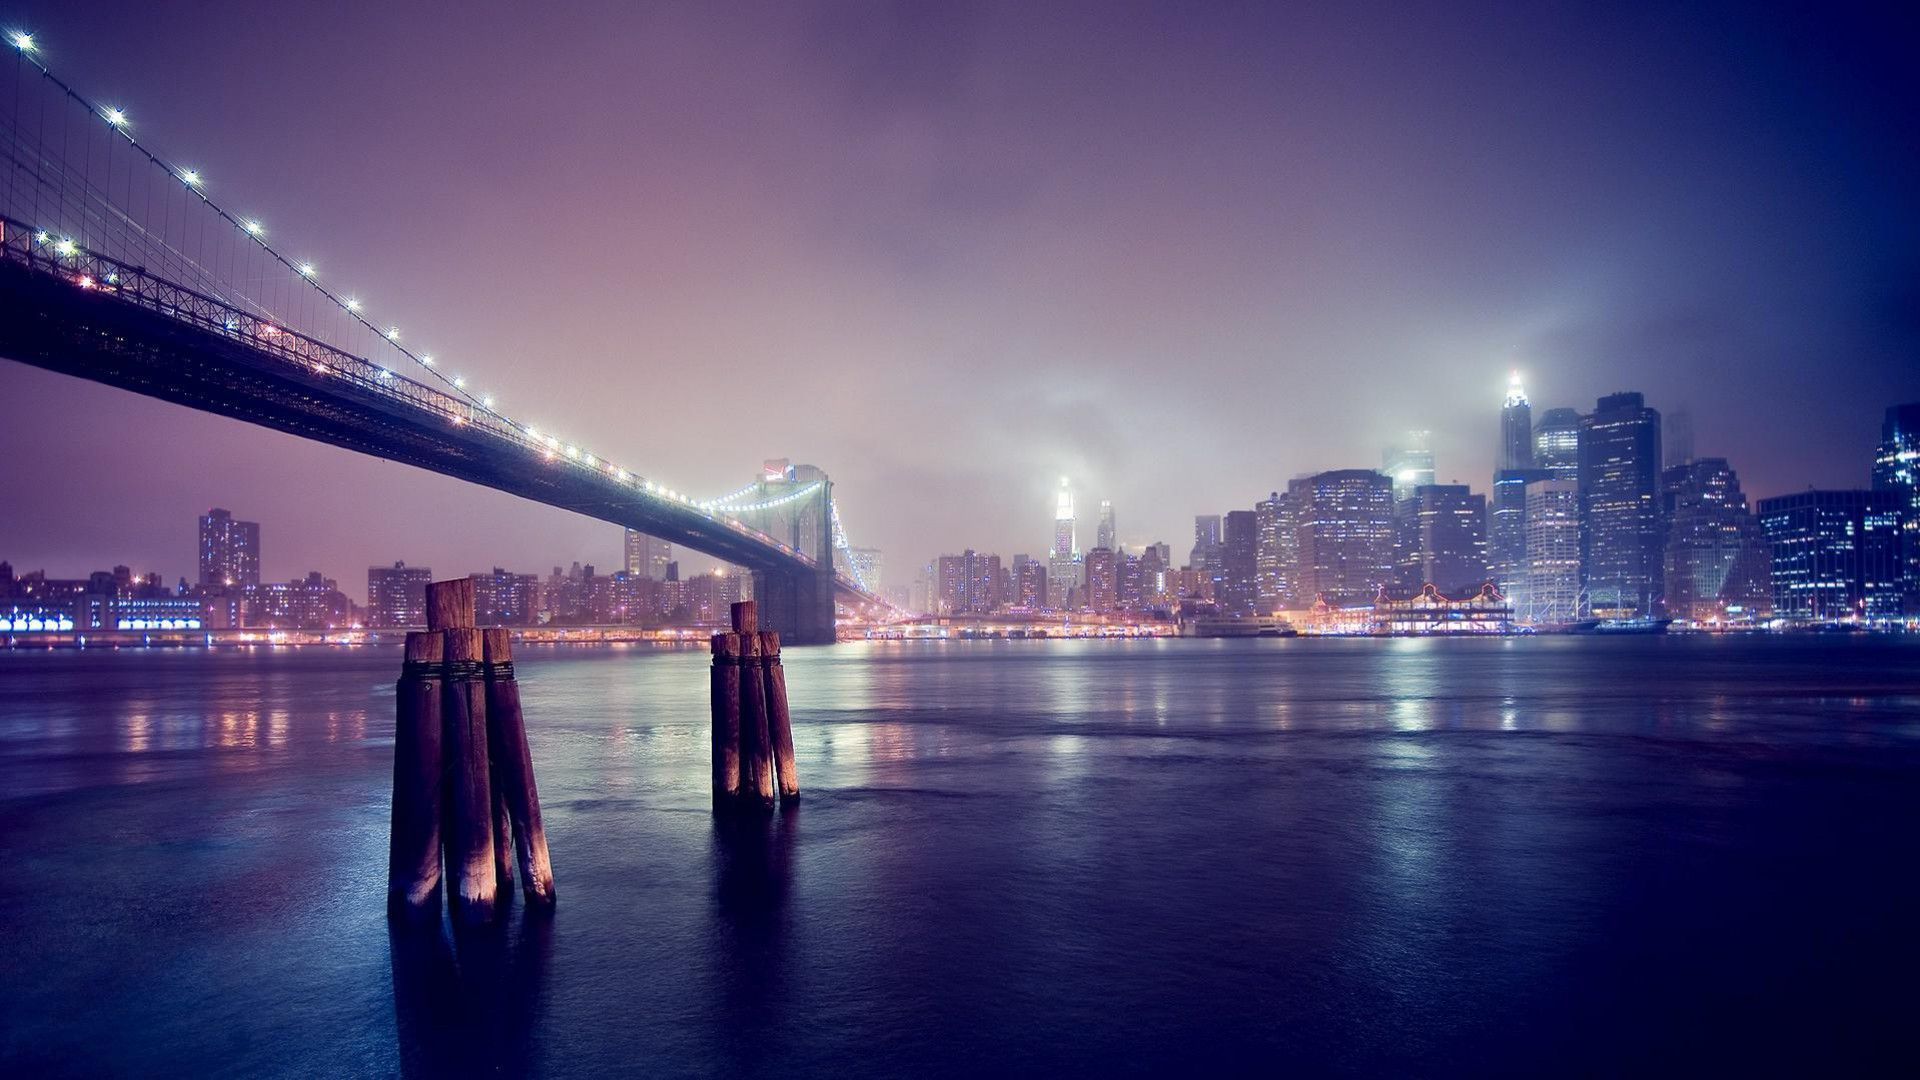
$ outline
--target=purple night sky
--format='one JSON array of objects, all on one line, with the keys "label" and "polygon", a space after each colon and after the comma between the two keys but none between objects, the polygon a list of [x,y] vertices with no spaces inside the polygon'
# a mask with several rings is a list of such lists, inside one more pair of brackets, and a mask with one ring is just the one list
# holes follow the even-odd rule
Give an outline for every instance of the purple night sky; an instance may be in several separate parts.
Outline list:
[{"label": "purple night sky", "polygon": [[[1185,558],[1194,514],[1248,506],[1301,471],[1380,464],[1381,447],[1409,426],[1434,429],[1439,478],[1488,487],[1507,368],[1522,368],[1537,411],[1628,388],[1693,415],[1697,453],[1730,457],[1751,498],[1817,486],[1864,486],[1882,409],[1920,395],[1920,143],[1912,127],[1914,14],[1617,4],[1431,5],[1299,14],[1277,4],[686,5],[140,4],[0,4],[0,23],[36,33],[48,64],[88,94],[127,110],[142,140],[205,173],[211,190],[475,383],[517,415],[697,495],[735,489],[772,455],[827,468],[854,541],[883,548],[892,585],[939,551],[1044,552],[1058,476],[1074,477],[1088,546],[1096,500],[1112,498],[1127,547],[1165,539]],[[195,517],[215,504],[262,523],[267,578],[320,569],[363,598],[367,565],[402,559],[446,574],[620,561],[618,529],[439,477],[0,361],[0,559],[65,577],[120,563],[192,577]]]}]

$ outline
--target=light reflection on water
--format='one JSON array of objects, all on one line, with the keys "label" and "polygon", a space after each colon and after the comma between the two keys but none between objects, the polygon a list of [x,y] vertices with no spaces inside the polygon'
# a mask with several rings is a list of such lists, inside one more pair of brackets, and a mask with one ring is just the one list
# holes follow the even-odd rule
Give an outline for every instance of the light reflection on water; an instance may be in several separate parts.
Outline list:
[{"label": "light reflection on water", "polygon": [[[0,953],[0,1073],[179,1073],[849,1075],[1249,1071],[1248,1062],[1319,1072],[1541,1072],[1574,1045],[1591,1071],[1787,1064],[1882,1048],[1916,954],[1911,911],[1920,699],[1913,642],[1678,640],[877,643],[787,652],[804,801],[772,818],[717,827],[709,812],[706,652],[528,650],[519,665],[562,903],[551,922],[523,914],[479,934],[388,937],[382,898],[396,651],[0,655],[1,922],[14,946]],[[1743,1061],[1744,1032],[1786,1032]]]}]

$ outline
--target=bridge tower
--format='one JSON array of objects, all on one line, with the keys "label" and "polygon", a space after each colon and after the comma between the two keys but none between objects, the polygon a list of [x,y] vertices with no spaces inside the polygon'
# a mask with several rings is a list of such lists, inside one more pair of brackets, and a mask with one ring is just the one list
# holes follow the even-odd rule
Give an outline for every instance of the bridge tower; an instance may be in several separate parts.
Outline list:
[{"label": "bridge tower", "polygon": [[784,460],[769,460],[750,500],[761,508],[737,514],[744,522],[816,561],[811,569],[784,571],[754,570],[752,588],[763,626],[780,632],[784,642],[796,644],[832,644],[835,640],[835,581],[831,481],[818,467],[790,464]]}]

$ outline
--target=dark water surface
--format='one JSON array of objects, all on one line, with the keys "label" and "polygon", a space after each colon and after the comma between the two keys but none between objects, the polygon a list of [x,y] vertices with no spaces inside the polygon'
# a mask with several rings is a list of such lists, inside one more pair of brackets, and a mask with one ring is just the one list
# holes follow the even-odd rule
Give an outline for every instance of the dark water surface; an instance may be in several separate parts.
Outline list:
[{"label": "dark water surface", "polygon": [[1920,641],[1669,638],[1628,639],[885,643],[788,652],[804,800],[797,810],[728,834],[709,815],[706,655],[697,652],[531,650],[519,665],[561,900],[557,913],[468,937],[390,938],[383,903],[396,650],[0,655],[0,1075],[388,1075],[878,1076],[1351,1073],[1494,1074],[1905,1069],[1920,998]]}]

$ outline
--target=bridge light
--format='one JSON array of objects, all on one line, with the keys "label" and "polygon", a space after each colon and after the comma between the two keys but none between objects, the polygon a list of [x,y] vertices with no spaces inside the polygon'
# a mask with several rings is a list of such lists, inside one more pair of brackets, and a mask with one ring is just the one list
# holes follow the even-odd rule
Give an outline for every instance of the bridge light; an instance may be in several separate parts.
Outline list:
[{"label": "bridge light", "polygon": [[390,379],[393,377],[393,373],[390,369],[380,368],[378,377],[384,380]]},{"label": "bridge light", "polygon": [[43,231],[37,231],[34,236],[35,242],[43,245],[48,243],[51,238],[47,232]]},{"label": "bridge light", "polygon": [[186,169],[181,171],[180,178],[188,187],[199,187],[203,181],[197,170],[191,169]]},{"label": "bridge light", "polygon": [[345,302],[346,309],[352,312],[358,312],[361,308],[361,303],[358,299],[349,297]]},{"label": "bridge light", "polygon": [[453,384],[456,389],[464,389],[465,385],[464,378],[460,376],[455,376],[452,381]]},{"label": "bridge light", "polygon": [[112,126],[116,128],[124,127],[127,123],[128,119],[124,111],[116,107],[108,107],[102,110],[102,117]]},{"label": "bridge light", "polygon": [[390,341],[397,341],[400,336],[400,330],[396,327],[390,327],[385,333],[386,339]]},{"label": "bridge light", "polygon": [[491,396],[483,396],[481,401],[482,407],[492,411],[494,405],[494,398]]},{"label": "bridge light", "polygon": [[55,253],[64,257],[72,257],[76,252],[77,248],[73,241],[68,238],[63,238],[54,244]]},{"label": "bridge light", "polygon": [[312,277],[316,273],[316,269],[312,263],[301,263],[297,268],[299,273],[305,277]]},{"label": "bridge light", "polygon": [[420,356],[420,361],[424,366],[433,367],[435,363],[434,358],[429,354]]},{"label": "bridge light", "polygon": [[583,453],[583,463],[590,468],[596,465],[596,461],[593,455],[589,453]]},{"label": "bridge light", "polygon": [[625,483],[630,479],[629,475],[624,469],[616,471],[616,479],[620,482]]},{"label": "bridge light", "polygon": [[259,221],[252,219],[248,219],[242,222],[243,229],[250,235],[257,236],[261,235],[265,231],[262,225]]},{"label": "bridge light", "polygon": [[23,53],[30,53],[36,50],[36,45],[32,35],[24,32],[16,32],[10,36],[10,43]]}]

